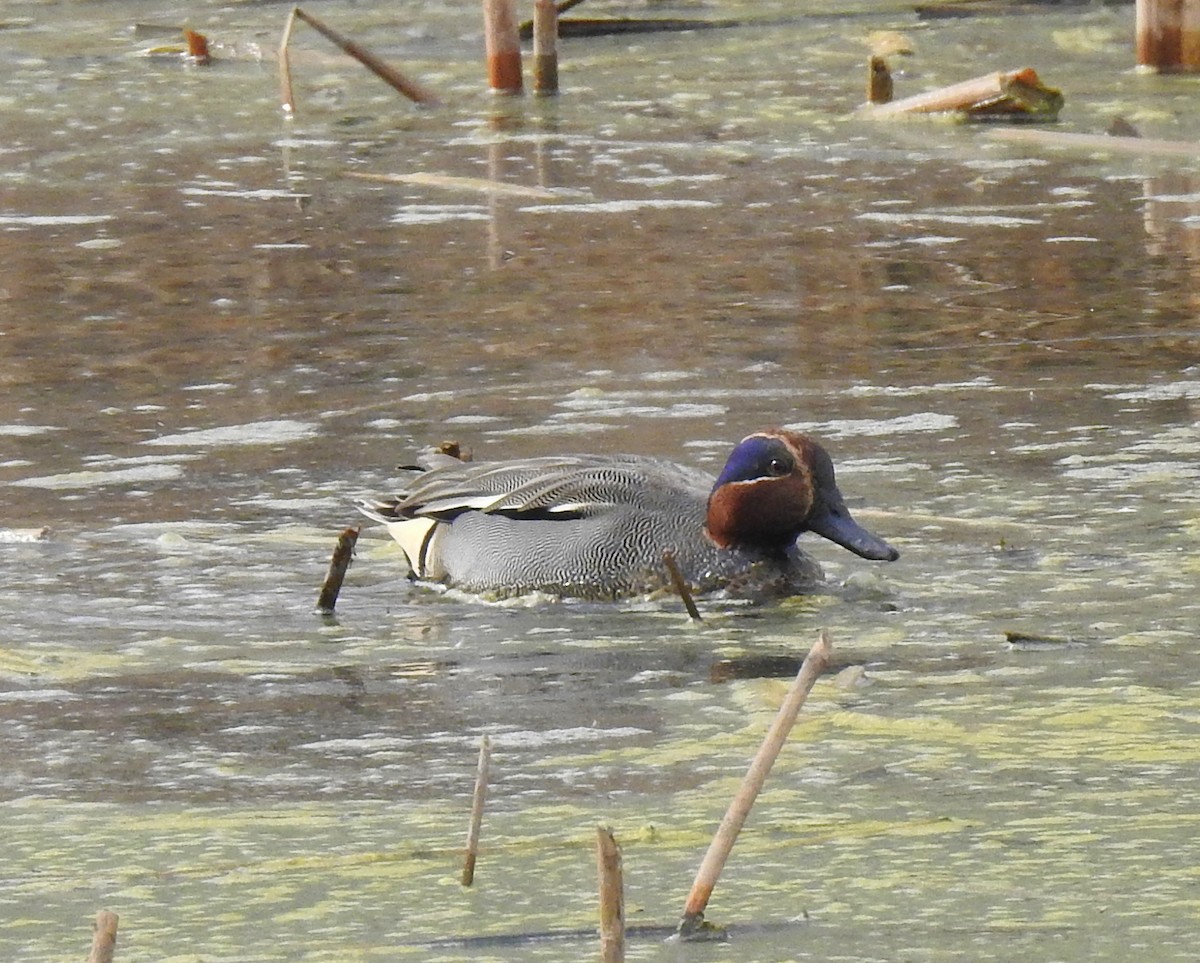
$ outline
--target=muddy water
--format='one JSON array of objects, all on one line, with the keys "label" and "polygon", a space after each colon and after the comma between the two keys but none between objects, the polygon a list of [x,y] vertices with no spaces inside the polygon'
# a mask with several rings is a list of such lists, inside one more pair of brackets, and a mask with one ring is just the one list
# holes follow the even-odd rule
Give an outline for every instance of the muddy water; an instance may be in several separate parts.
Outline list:
[{"label": "muddy water", "polygon": [[[625,847],[630,922],[672,923],[712,830],[783,692],[781,680],[711,681],[717,661],[804,653],[820,626],[832,630],[840,663],[865,666],[868,685],[819,684],[710,906],[710,918],[735,925],[737,959],[1123,958],[1150,946],[1158,959],[1191,959],[1196,936],[1197,625],[1200,171],[1195,160],[1009,145],[984,129],[857,120],[866,31],[903,28],[918,48],[896,80],[902,94],[1026,62],[1067,93],[1061,130],[1098,133],[1119,113],[1149,137],[1198,141],[1194,80],[1131,74],[1132,11],[1119,8],[921,23],[904,10],[873,8],[762,27],[569,44],[560,99],[501,103],[479,93],[476,23],[447,4],[384,12],[336,4],[320,12],[445,94],[447,108],[417,112],[306,33],[297,35],[297,119],[280,119],[273,62],[283,7],[199,5],[191,14],[222,58],[207,71],[141,55],[132,22],[176,23],[176,7],[95,3],[79,8],[16,3],[5,9],[0,285],[0,558],[0,732],[6,831],[0,845],[0,946],[12,960],[58,960],[82,951],[97,908],[122,914],[121,952],[133,959],[563,959],[591,955],[590,939],[529,943],[512,935],[592,926],[592,827],[609,822]],[[733,439],[776,422],[815,432],[827,442],[856,513],[904,551],[899,563],[875,567],[826,544],[810,545],[842,592],[759,610],[713,603],[696,629],[670,603],[492,605],[408,584],[395,549],[366,533],[334,621],[311,613],[334,533],[353,520],[352,497],[388,488],[392,466],[426,443],[455,436],[484,457],[582,450],[652,452],[716,469]],[[454,882],[477,743],[493,737],[495,781],[477,887]],[[506,194],[354,177],[414,173],[499,180],[537,192]],[[729,950],[671,951],[647,936],[632,958],[728,959]],[[792,8],[726,3],[702,15],[788,17]]]}]

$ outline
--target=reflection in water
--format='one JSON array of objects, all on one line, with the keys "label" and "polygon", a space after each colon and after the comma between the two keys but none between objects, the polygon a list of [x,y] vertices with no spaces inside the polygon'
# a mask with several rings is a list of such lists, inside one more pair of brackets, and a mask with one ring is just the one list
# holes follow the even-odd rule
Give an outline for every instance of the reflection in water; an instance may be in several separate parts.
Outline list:
[{"label": "reflection in water", "polygon": [[[793,657],[829,625],[841,659],[866,666],[866,687],[820,685],[735,855],[736,876],[713,915],[768,923],[811,914],[802,936],[815,954],[856,959],[956,953],[1081,959],[1153,939],[1157,958],[1190,958],[1195,697],[1197,408],[1196,181],[1189,160],[1024,153],[967,129],[845,120],[859,93],[858,17],[586,45],[564,51],[562,98],[500,104],[475,93],[481,66],[458,9],[425,3],[401,33],[368,12],[344,10],[346,31],[399,56],[458,102],[442,111],[412,112],[338,60],[306,76],[306,109],[292,125],[278,119],[273,69],[234,56],[203,72],[112,55],[134,13],[115,0],[92,10],[41,7],[7,30],[6,195],[0,217],[0,529],[51,529],[45,541],[0,541],[6,572],[0,657],[1,794],[10,810],[0,944],[21,960],[61,959],[78,950],[80,925],[102,904],[129,914],[143,955],[165,957],[192,943],[237,960],[295,957],[287,920],[305,920],[306,950],[344,959],[438,936],[592,925],[587,837],[596,821],[612,822],[625,846],[631,896],[648,921],[668,920],[783,683],[709,678],[721,659]],[[830,448],[856,518],[896,536],[904,558],[879,576],[835,548],[806,543],[847,592],[773,607],[714,609],[697,629],[665,603],[490,605],[406,583],[395,549],[365,533],[334,621],[311,612],[328,554],[356,496],[384,490],[416,447],[459,436],[483,459],[575,449],[644,452],[715,469],[732,441],[769,423],[816,432]],[[915,68],[932,87],[971,61],[1054,63],[1074,129],[1104,130],[1115,102],[1148,136],[1197,140],[1186,79],[1131,76],[1123,8],[939,21],[923,32]],[[494,736],[496,783],[477,889],[448,894],[480,733]],[[348,172],[438,174],[565,190],[557,201],[358,180]],[[275,35],[275,10],[201,6],[219,32]],[[742,938],[739,959],[781,959],[795,933]],[[1074,639],[1076,647],[1009,648],[1005,632]],[[561,946],[488,950],[497,959],[563,958]]]}]

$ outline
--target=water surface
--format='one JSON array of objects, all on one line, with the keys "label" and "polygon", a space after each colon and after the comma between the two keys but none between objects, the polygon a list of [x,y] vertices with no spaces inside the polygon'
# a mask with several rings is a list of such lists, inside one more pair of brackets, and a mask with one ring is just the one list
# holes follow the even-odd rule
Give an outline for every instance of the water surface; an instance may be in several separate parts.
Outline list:
[{"label": "water surface", "polygon": [[[1118,113],[1151,138],[1199,141],[1194,79],[1132,73],[1132,9],[1104,7],[927,22],[896,6],[814,10],[728,1],[682,14],[779,20],[769,26],[567,43],[559,99],[497,100],[482,92],[478,24],[454,5],[324,6],[319,13],[445,95],[447,107],[418,112],[310,33],[297,33],[297,118],[281,117],[273,57],[285,6],[199,4],[189,13],[219,54],[209,70],[142,56],[133,23],[178,24],[179,9],[160,4],[8,5],[0,43],[6,75],[0,238],[0,523],[6,590],[0,596],[0,790],[8,815],[0,855],[0,945],[13,960],[48,961],[82,953],[97,908],[121,913],[120,955],[135,959],[565,959],[593,953],[592,941],[530,942],[511,936],[594,925],[593,826],[611,823],[624,847],[630,922],[673,923],[704,849],[782,694],[783,680],[713,681],[716,661],[804,653],[821,626],[832,631],[840,664],[865,665],[869,686],[818,685],[719,886],[708,916],[735,927],[735,948],[670,949],[640,938],[631,958],[1050,959],[1191,958],[1196,939],[1197,604],[1200,182],[1193,159],[1010,145],[979,127],[859,119],[867,31],[908,30],[917,54],[896,63],[901,94],[1028,63],[1067,95],[1060,130],[1101,133]],[[407,583],[398,551],[366,532],[333,621],[311,612],[330,549],[357,496],[389,489],[394,466],[428,443],[458,437],[482,458],[582,450],[645,452],[717,469],[734,440],[769,423],[812,430],[829,446],[855,513],[904,552],[899,563],[875,567],[815,538],[810,545],[841,592],[759,610],[713,602],[697,628],[670,602],[492,605]],[[476,887],[456,883],[478,740],[494,740],[494,783]],[[359,173],[497,179],[536,195],[359,179]]]}]

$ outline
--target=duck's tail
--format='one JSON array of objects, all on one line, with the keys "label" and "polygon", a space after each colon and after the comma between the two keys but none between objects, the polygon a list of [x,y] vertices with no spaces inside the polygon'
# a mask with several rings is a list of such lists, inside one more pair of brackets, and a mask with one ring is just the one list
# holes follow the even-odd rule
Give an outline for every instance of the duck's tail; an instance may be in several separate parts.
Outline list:
[{"label": "duck's tail", "polygon": [[357,509],[365,516],[385,526],[391,536],[403,550],[413,575],[418,579],[435,580],[442,578],[445,574],[437,560],[433,547],[437,531],[441,523],[437,519],[425,517],[406,518],[395,513],[395,502],[359,500],[356,504]]}]

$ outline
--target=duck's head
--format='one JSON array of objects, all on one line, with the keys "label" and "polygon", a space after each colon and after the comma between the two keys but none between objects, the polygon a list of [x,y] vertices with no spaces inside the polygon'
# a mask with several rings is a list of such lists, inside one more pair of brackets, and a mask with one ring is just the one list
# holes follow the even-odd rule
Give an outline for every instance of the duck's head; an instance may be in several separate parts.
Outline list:
[{"label": "duck's head", "polygon": [[749,435],[734,448],[708,499],[706,530],[712,541],[720,547],[751,549],[772,553],[784,553],[803,531],[812,531],[867,559],[889,561],[899,558],[899,551],[858,524],[850,514],[837,487],[831,459],[822,446],[806,435],[780,429],[769,429]]}]

